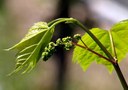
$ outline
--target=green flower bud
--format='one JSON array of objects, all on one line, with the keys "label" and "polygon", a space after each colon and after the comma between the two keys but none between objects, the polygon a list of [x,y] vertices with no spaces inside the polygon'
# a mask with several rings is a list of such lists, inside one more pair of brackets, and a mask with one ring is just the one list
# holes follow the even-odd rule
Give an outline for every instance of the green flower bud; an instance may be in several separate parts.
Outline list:
[{"label": "green flower bud", "polygon": [[81,35],[79,34],[75,34],[74,37],[75,39],[80,40],[81,39]]},{"label": "green flower bud", "polygon": [[69,42],[68,42],[64,44],[65,46],[64,45],[65,50],[70,50],[71,49],[73,45],[71,41]]},{"label": "green flower bud", "polygon": [[63,43],[61,39],[59,37],[56,42],[57,47],[58,46],[63,45]]},{"label": "green flower bud", "polygon": [[53,42],[51,42],[50,41],[49,46],[51,46],[55,47],[57,45]]},{"label": "green flower bud", "polygon": [[42,55],[42,59],[45,61],[49,59],[48,55],[50,54],[47,52],[43,52]]},{"label": "green flower bud", "polygon": [[72,40],[72,38],[68,36],[68,37],[63,38],[62,41],[64,42],[68,42]]},{"label": "green flower bud", "polygon": [[46,48],[45,46],[44,52],[42,54],[42,59],[45,61],[49,59],[53,54],[55,51],[56,44],[54,42],[50,42]]}]

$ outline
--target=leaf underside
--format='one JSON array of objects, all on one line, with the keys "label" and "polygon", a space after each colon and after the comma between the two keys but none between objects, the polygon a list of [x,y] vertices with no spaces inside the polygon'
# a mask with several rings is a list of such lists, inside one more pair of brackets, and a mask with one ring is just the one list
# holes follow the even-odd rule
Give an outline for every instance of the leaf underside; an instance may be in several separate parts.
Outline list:
[{"label": "leaf underside", "polygon": [[[117,58],[119,62],[124,58],[125,58],[126,55],[128,51],[128,35],[127,37],[128,33],[128,20],[123,20],[125,21],[122,21],[114,25],[110,30],[110,31],[112,35],[115,46],[116,51],[117,55]],[[76,46],[73,53],[73,61],[79,64],[80,64],[80,65],[84,71],[89,67],[91,63],[95,61],[99,64],[102,64],[106,66],[110,73],[113,69],[113,65],[109,62],[88,51],[89,50],[86,50],[77,46]],[[112,50],[110,39],[109,31],[107,30],[103,30],[98,28],[95,28],[91,29],[91,31],[106,48],[111,54],[113,53]],[[82,39],[87,46],[96,52],[106,57],[108,57],[105,54],[95,42],[96,41],[93,41],[91,37],[86,33],[85,33],[82,38]],[[77,43],[84,46],[84,44],[80,41]]]},{"label": "leaf underside", "polygon": [[39,59],[40,59],[42,52],[47,45],[50,41],[52,37],[54,29],[53,31],[53,29],[49,29],[48,25],[46,24],[48,23],[43,22],[39,22],[37,23],[33,26],[30,29],[28,33],[20,42],[9,49],[7,50],[18,49],[18,51],[16,57],[16,65],[15,70],[11,73],[14,73],[18,71],[23,69],[23,72],[22,73],[28,72],[32,70],[35,66]]}]

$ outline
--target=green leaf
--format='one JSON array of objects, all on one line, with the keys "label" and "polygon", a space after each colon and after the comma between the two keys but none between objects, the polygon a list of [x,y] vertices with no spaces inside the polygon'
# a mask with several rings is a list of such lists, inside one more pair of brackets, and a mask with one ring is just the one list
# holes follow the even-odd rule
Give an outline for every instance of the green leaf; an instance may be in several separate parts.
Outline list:
[{"label": "green leaf", "polygon": [[[113,43],[114,42],[117,55],[117,58],[119,62],[124,58],[125,58],[126,55],[128,51],[128,36],[127,38],[128,30],[128,20],[126,20],[121,22],[120,22],[114,25],[110,30],[111,34],[112,32],[113,41],[114,39]],[[92,53],[87,50],[84,49],[77,46],[78,47],[75,47],[73,54],[73,61],[79,63],[80,65],[83,69],[83,70],[87,70],[87,69],[90,65],[91,63],[95,61],[99,64],[102,64],[106,66],[110,73],[113,69],[113,65],[109,62],[108,61],[103,59]],[[113,53],[110,40],[109,31],[100,29],[98,28],[95,28],[91,29],[91,31],[99,40],[106,48],[113,56]],[[87,33],[84,35],[83,35],[82,39],[86,44],[89,48],[102,55],[106,57],[108,57],[105,54],[99,47],[92,39]],[[77,43],[84,46],[84,44],[80,41]]]},{"label": "green leaf", "polygon": [[[111,62],[108,62],[105,60],[92,53],[87,50],[84,49],[77,46],[74,50],[73,57],[74,62],[75,62],[79,63],[81,67],[85,70],[89,67],[91,63],[95,61],[100,64],[100,63],[106,65],[109,70],[113,68],[112,67],[110,63]],[[97,28],[93,28],[92,30],[91,28],[92,33],[98,38],[107,49],[107,50],[111,51],[110,44],[111,46],[110,42],[109,35],[108,31]],[[102,50],[100,48],[87,33],[82,37],[82,39],[89,48],[93,50],[102,55],[106,56]],[[84,46],[84,44],[80,41],[77,43]]]},{"label": "green leaf", "polygon": [[128,51],[128,35],[127,37],[128,33],[128,20],[124,20],[114,25],[110,30],[112,34],[114,41],[117,54],[117,57],[119,62],[124,58],[125,58],[126,55]]},{"label": "green leaf", "polygon": [[43,51],[46,46],[47,46],[51,39],[54,31],[54,29],[50,29],[47,24],[48,23],[43,22],[39,22],[37,23],[33,26],[30,29],[28,33],[20,42],[9,49],[7,50],[18,49],[17,56],[16,60],[17,60],[16,64],[16,68],[15,69],[12,73],[16,72],[23,69],[23,73],[31,71],[33,69],[40,58]]}]

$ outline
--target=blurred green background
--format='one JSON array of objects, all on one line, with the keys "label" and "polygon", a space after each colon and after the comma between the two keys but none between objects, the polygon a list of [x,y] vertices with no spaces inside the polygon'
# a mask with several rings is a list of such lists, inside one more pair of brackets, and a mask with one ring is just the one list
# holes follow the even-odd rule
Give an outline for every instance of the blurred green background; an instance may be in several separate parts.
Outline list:
[{"label": "blurred green background", "polygon": [[[0,0],[0,90],[95,90],[122,90],[122,88],[117,77],[115,71],[111,74],[109,74],[105,67],[101,65],[97,65],[96,63],[93,63],[89,69],[85,72],[84,73],[78,64],[73,64],[71,59],[72,55],[72,51],[66,52],[61,51],[61,48],[60,50],[65,58],[62,62],[59,54],[54,55],[49,61],[45,62],[40,61],[36,67],[33,71],[27,74],[22,75],[18,73],[14,75],[10,76],[6,76],[14,69],[15,61],[15,51],[7,52],[3,50],[7,48],[8,48],[17,43],[26,34],[28,29],[36,22],[41,21],[49,21],[59,17],[72,17],[76,18],[82,22],[83,23],[85,23],[88,28],[97,27],[99,27],[107,29],[114,23],[120,20],[125,19],[128,17],[128,12],[127,14],[128,8],[124,5],[126,5],[127,0],[96,0],[82,0]],[[128,74],[127,67],[128,61],[126,57],[123,62],[120,65],[126,79],[128,82]],[[80,32],[78,27],[74,30],[69,30],[70,33],[65,32],[63,33],[67,33],[67,35],[75,33],[83,33],[81,30]],[[66,35],[59,36],[60,31],[57,30],[55,36],[55,40],[57,36],[61,37]],[[65,28],[65,26],[61,25],[63,26],[57,27],[60,28]],[[108,9],[106,9],[105,5],[107,5]],[[117,13],[117,8],[120,8]],[[124,13],[122,16],[122,12]],[[116,16],[112,16],[115,15],[116,13]]]}]

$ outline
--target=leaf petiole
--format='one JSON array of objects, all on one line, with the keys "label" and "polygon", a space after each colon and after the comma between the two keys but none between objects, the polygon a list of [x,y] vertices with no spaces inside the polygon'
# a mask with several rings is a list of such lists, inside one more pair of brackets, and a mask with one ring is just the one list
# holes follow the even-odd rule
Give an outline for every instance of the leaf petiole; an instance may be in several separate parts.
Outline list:
[{"label": "leaf petiole", "polygon": [[80,47],[87,50],[100,57],[101,58],[102,58],[113,64],[117,63],[116,62],[111,60],[108,58],[107,58],[104,56],[96,52],[89,48],[85,46],[83,46],[74,42],[72,42],[72,44]]}]

